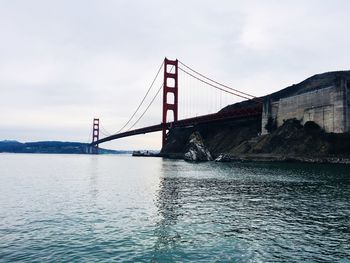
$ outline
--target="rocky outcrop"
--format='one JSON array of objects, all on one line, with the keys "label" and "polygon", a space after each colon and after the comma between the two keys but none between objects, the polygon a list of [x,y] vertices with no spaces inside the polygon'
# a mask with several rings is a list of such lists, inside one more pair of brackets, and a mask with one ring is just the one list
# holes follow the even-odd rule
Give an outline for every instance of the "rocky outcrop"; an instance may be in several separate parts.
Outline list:
[{"label": "rocky outcrop", "polygon": [[170,158],[183,159],[184,153],[188,152],[188,143],[192,134],[196,132],[200,134],[204,144],[214,159],[218,157],[222,153],[227,153],[245,141],[257,136],[261,127],[261,118],[257,117],[243,120],[228,121],[224,123],[217,123],[198,125],[190,127],[178,128],[171,129],[168,134],[166,143],[163,147],[160,156]]},{"label": "rocky outcrop", "polygon": [[192,161],[196,162],[203,161],[210,161],[213,159],[209,151],[204,144],[202,137],[199,132],[195,132],[190,135],[189,140],[187,144],[187,149],[184,155],[184,159],[188,161]]}]

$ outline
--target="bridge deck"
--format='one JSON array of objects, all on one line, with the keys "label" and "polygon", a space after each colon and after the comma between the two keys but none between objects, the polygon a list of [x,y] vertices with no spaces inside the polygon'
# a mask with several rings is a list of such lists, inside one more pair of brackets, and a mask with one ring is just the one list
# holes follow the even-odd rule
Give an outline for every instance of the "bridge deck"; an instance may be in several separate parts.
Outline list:
[{"label": "bridge deck", "polygon": [[231,111],[215,113],[191,118],[180,120],[176,122],[171,122],[164,124],[159,124],[142,128],[132,130],[120,133],[115,134],[101,139],[90,144],[93,146],[105,142],[121,138],[142,134],[150,133],[159,131],[163,131],[162,130],[164,126],[168,129],[174,127],[182,127],[195,125],[208,123],[226,120],[257,116],[261,115],[262,111],[262,107],[263,106],[259,105],[255,107],[246,108],[231,110]]}]

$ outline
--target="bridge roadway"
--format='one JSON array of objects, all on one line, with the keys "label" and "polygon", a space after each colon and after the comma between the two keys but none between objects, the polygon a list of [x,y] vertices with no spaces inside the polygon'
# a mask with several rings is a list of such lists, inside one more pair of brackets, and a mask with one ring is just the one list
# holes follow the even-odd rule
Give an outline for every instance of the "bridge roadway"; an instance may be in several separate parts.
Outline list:
[{"label": "bridge roadway", "polygon": [[241,118],[257,116],[261,116],[262,112],[262,104],[257,106],[231,110],[230,111],[222,112],[211,114],[180,120],[176,122],[171,122],[164,124],[159,124],[142,128],[132,130],[112,135],[98,140],[90,144],[92,146],[100,144],[109,141],[121,138],[142,134],[150,133],[159,131],[163,131],[164,125],[168,129],[176,127],[183,127],[214,122]]}]

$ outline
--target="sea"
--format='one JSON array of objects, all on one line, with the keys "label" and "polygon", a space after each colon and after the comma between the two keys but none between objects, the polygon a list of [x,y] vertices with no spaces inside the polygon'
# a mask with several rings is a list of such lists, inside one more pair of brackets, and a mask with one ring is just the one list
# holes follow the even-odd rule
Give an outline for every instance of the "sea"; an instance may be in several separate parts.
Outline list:
[{"label": "sea", "polygon": [[333,262],[350,262],[350,166],[319,164],[247,162],[218,163],[214,162],[198,163],[147,157],[132,157],[128,155],[66,155],[44,154],[0,154],[0,262]]}]

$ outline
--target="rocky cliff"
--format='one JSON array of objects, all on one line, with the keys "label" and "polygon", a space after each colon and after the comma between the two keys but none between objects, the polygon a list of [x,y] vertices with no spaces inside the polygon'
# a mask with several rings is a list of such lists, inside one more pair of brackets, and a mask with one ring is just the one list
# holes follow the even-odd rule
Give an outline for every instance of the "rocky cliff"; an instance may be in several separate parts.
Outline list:
[{"label": "rocky cliff", "polygon": [[203,146],[207,149],[212,157],[218,161],[246,160],[267,161],[289,161],[293,160],[311,162],[323,162],[350,163],[350,133],[341,134],[325,133],[316,123],[308,122],[304,126],[294,119],[286,121],[283,125],[268,135],[258,136],[258,130],[257,120],[253,120],[247,121],[238,126],[231,124],[212,125],[211,127],[199,127],[188,129],[184,129],[172,130],[169,136],[169,141],[162,151],[163,156],[171,158],[182,158],[193,161],[204,161],[209,159],[186,158],[186,147],[195,134],[204,134],[202,142]]},{"label": "rocky cliff", "polygon": [[201,136],[203,144],[214,159],[222,153],[228,153],[243,142],[250,140],[252,138],[257,136],[261,128],[261,118],[249,118],[251,119],[238,120],[222,123],[218,123],[206,125],[201,125],[185,128],[175,128],[170,131],[167,138],[167,142],[161,152],[161,156],[172,158],[184,158],[184,155],[187,151],[188,145],[191,135],[197,133]]}]

